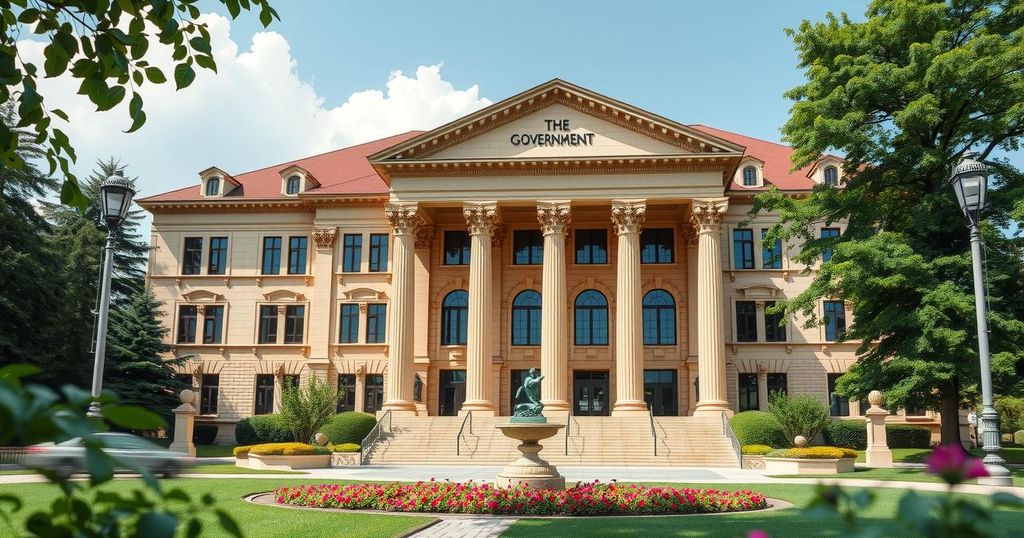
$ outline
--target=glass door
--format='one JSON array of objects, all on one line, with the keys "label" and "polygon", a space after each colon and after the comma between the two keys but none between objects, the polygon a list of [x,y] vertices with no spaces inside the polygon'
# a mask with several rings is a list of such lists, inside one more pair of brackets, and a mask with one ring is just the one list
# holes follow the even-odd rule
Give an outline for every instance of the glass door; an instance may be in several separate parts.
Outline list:
[{"label": "glass door", "polygon": [[439,410],[438,414],[441,416],[456,416],[466,397],[466,370],[440,370],[439,397]]},{"label": "glass door", "polygon": [[644,370],[644,399],[655,416],[678,416],[678,395],[677,372],[673,370]]},{"label": "glass door", "polygon": [[582,416],[609,416],[609,376],[608,371],[574,371],[574,414]]}]

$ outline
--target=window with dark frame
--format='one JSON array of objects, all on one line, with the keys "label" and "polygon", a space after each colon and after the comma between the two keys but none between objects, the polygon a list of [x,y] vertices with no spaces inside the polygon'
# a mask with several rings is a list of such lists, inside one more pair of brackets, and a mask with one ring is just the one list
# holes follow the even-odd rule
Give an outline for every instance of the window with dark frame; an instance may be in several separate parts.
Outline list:
[{"label": "window with dark frame", "polygon": [[284,344],[302,344],[304,337],[304,327],[305,305],[288,305],[285,310],[285,325]]},{"label": "window with dark frame", "polygon": [[360,272],[361,268],[362,238],[362,234],[343,234],[343,263],[342,272]]},{"label": "window with dark frame", "polygon": [[207,273],[213,275],[224,275],[226,271],[228,241],[228,237],[211,237],[210,242],[208,256],[208,266]]},{"label": "window with dark frame", "polygon": [[288,273],[301,275],[306,274],[306,269],[308,242],[308,238],[304,236],[293,236],[289,238],[289,258]]},{"label": "window with dark frame", "polygon": [[273,413],[273,408],[275,381],[273,374],[257,374],[256,380],[254,415],[261,415]]},{"label": "window with dark frame", "polygon": [[367,304],[366,343],[384,343],[386,336],[386,304],[381,303]]},{"label": "window with dark frame", "polygon": [[470,261],[471,250],[470,243],[470,239],[468,231],[450,230],[444,232],[444,265],[468,265]]},{"label": "window with dark frame", "polygon": [[371,414],[376,413],[382,407],[383,401],[384,382],[383,375],[377,374],[365,376],[364,401],[364,412]]},{"label": "window with dark frame", "polygon": [[756,373],[738,373],[738,403],[740,412],[758,410],[759,406],[758,400],[759,396],[758,391],[758,382]]},{"label": "window with dark frame", "polygon": [[828,300],[823,302],[825,333],[825,340],[831,342],[837,341],[845,334],[846,326],[845,305],[843,301]]},{"label": "window with dark frame", "polygon": [[[840,236],[840,230],[837,228],[821,228],[820,237],[824,239],[836,238]],[[830,261],[833,255],[833,247],[828,247],[823,249],[822,254],[822,259],[824,263]]]},{"label": "window with dark frame", "polygon": [[356,383],[356,374],[338,374],[338,397],[337,412],[351,412],[355,411]]},{"label": "window with dark frame", "polygon": [[743,186],[757,186],[757,169],[753,166],[746,166],[743,170]]},{"label": "window with dark frame", "polygon": [[206,196],[216,196],[219,194],[220,186],[220,178],[216,177],[212,177],[207,179],[206,190]]},{"label": "window with dark frame", "polygon": [[767,373],[767,388],[769,396],[776,393],[784,394],[788,394],[788,377],[786,373]]},{"label": "window with dark frame", "polygon": [[369,264],[368,268],[369,272],[386,272],[388,269],[388,258],[389,234],[370,234]]},{"label": "window with dark frame", "polygon": [[276,237],[263,237],[263,244],[262,274],[267,275],[276,275],[280,273],[282,238],[278,236]]},{"label": "window with dark frame", "polygon": [[199,413],[202,415],[216,415],[218,411],[219,385],[219,374],[202,374],[201,378],[200,399],[200,408]]},{"label": "window with dark frame", "polygon": [[776,305],[776,301],[766,301],[764,310],[765,324],[765,338],[767,342],[786,342],[786,332],[785,327],[782,323],[784,317],[784,313],[771,314],[768,310]]},{"label": "window with dark frame", "polygon": [[222,343],[223,333],[223,329],[224,305],[212,305],[204,307],[203,324],[203,344],[217,344]]},{"label": "window with dark frame", "polygon": [[824,169],[824,184],[828,186],[838,186],[838,169],[834,166],[829,166]]},{"label": "window with dark frame", "polygon": [[359,306],[356,304],[342,304],[340,311],[340,324],[339,343],[358,343],[359,314]]},{"label": "window with dark frame", "polygon": [[286,194],[290,195],[294,195],[299,193],[301,184],[301,180],[299,176],[292,176],[287,179],[286,186]]},{"label": "window with dark frame", "polygon": [[468,330],[468,293],[464,290],[456,290],[447,294],[442,303],[442,312],[441,341],[442,345],[466,345]]},{"label": "window with dark frame", "polygon": [[[770,248],[762,248],[762,268],[767,269],[782,269],[782,239],[776,239],[773,246]],[[767,236],[770,230],[766,229],[762,229],[761,232],[762,242]]]},{"label": "window with dark frame", "polygon": [[577,297],[574,303],[575,335],[574,342],[577,346],[595,345],[608,346],[608,305],[606,297],[598,291],[593,289],[581,292]]},{"label": "window with dark frame", "polygon": [[841,373],[829,373],[827,376],[827,384],[831,416],[850,416],[849,402],[849,398],[835,394],[837,380],[844,374]]},{"label": "window with dark frame", "polygon": [[512,346],[540,346],[541,312],[541,295],[536,290],[524,290],[515,296],[512,306]]},{"label": "window with dark frame", "polygon": [[654,289],[644,295],[642,301],[643,345],[676,345],[676,308],[674,299],[670,293],[662,289]]},{"label": "window with dark frame", "polygon": [[513,230],[513,265],[539,265],[543,263],[543,236],[540,230],[525,229],[527,230]]},{"label": "window with dark frame", "polygon": [[750,229],[733,229],[733,243],[734,269],[754,269],[754,250],[753,231]]},{"label": "window with dark frame", "polygon": [[575,264],[608,264],[607,244],[608,240],[607,235],[607,229],[577,229],[575,232]]},{"label": "window with dark frame", "polygon": [[197,275],[201,273],[201,269],[203,242],[203,238],[199,237],[186,237],[184,240],[184,246],[182,268],[182,275]]},{"label": "window with dark frame", "polygon": [[738,342],[757,342],[757,320],[756,303],[753,301],[736,301],[736,338]]},{"label": "window with dark frame", "polygon": [[191,344],[196,342],[197,332],[197,306],[193,305],[180,305],[178,313],[178,326],[177,343],[181,344],[186,343]]},{"label": "window with dark frame", "polygon": [[669,228],[650,228],[648,229],[643,229],[640,234],[641,252],[641,264],[668,264],[674,262],[674,237],[673,229]]},{"label": "window with dark frame", "polygon": [[276,344],[277,340],[278,326],[278,307],[274,305],[260,305],[260,312],[258,334],[258,343],[263,344]]}]

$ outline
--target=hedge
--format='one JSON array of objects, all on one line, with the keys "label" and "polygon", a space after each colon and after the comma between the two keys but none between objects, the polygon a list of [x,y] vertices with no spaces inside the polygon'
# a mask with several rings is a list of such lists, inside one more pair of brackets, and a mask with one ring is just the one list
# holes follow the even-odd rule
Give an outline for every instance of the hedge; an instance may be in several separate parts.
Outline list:
[{"label": "hedge", "polygon": [[331,417],[325,425],[319,431],[324,433],[332,444],[340,444],[351,443],[360,444],[376,423],[376,418],[370,414],[355,412],[344,412]]},{"label": "hedge", "polygon": [[888,424],[886,427],[888,444],[889,448],[929,448],[931,445],[931,430],[925,427],[900,424]]},{"label": "hedge", "polygon": [[238,445],[251,445],[267,443],[279,443],[293,441],[294,437],[290,430],[286,427],[281,416],[276,414],[258,415],[242,419],[236,424],[235,433],[235,440]]},{"label": "hedge", "polygon": [[1024,430],[1019,430],[1013,434],[1014,444],[1018,446],[1024,446]]},{"label": "hedge", "polygon": [[214,443],[218,433],[218,426],[215,424],[195,423],[193,429],[193,443],[200,445],[210,445]]},{"label": "hedge", "polygon": [[288,442],[283,443],[269,443],[237,447],[232,451],[236,457],[244,457],[248,455],[320,455],[329,454],[330,450],[325,447],[309,445],[304,443]]},{"label": "hedge", "polygon": [[793,440],[787,440],[781,426],[775,418],[767,412],[755,411],[748,411],[735,414],[730,420],[731,425],[741,445],[767,445],[775,448],[791,446]]},{"label": "hedge", "polygon": [[765,455],[774,450],[773,448],[767,445],[743,445],[741,448],[741,453],[744,455],[750,455],[761,456]]},{"label": "hedge", "polygon": [[361,448],[361,445],[356,443],[342,443],[344,444],[334,445],[333,447],[333,451],[336,452],[350,453],[359,452]]},{"label": "hedge", "polygon": [[[867,434],[866,423],[859,420],[833,420],[823,431],[826,444],[858,450],[865,450],[867,446]],[[887,439],[889,448],[930,448],[931,431],[925,427],[902,424],[886,424]]]},{"label": "hedge", "polygon": [[776,458],[817,459],[835,459],[856,458],[858,454],[854,450],[846,448],[823,446],[818,447],[779,449],[769,452],[765,457]]}]

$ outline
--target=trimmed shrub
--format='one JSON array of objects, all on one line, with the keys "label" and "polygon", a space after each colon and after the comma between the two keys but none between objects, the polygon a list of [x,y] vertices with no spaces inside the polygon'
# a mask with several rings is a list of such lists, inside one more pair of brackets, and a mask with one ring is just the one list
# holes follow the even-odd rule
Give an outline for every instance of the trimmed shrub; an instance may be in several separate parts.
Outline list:
[{"label": "trimmed shrub", "polygon": [[857,454],[856,451],[846,448],[822,446],[816,447],[780,449],[774,450],[768,453],[765,457],[784,458],[807,459],[833,459],[856,458]]},{"label": "trimmed shrub", "polygon": [[762,456],[768,454],[774,450],[771,446],[765,445],[743,445],[741,448],[741,453],[744,455],[751,455]]},{"label": "trimmed shrub", "polygon": [[333,445],[333,452],[337,452],[350,453],[359,452],[361,448],[361,445],[356,443],[341,443],[343,444]]},{"label": "trimmed shrub", "polygon": [[741,445],[766,445],[777,448],[791,446],[792,439],[787,440],[781,426],[773,416],[768,413],[759,411],[747,411],[736,414],[730,419],[730,423]]},{"label": "trimmed shrub", "polygon": [[200,445],[209,445],[213,444],[217,436],[219,427],[215,424],[195,423],[193,431],[193,443]]},{"label": "trimmed shrub", "polygon": [[252,445],[266,443],[278,443],[292,441],[294,437],[279,414],[271,414],[269,415],[258,415],[242,419],[236,424],[235,435],[236,443],[240,445]]},{"label": "trimmed shrub", "polygon": [[1014,433],[1014,444],[1018,446],[1024,446],[1024,430],[1019,430]]},{"label": "trimmed shrub", "polygon": [[815,396],[808,394],[799,394],[791,396],[783,393],[774,393],[771,397],[769,403],[769,411],[779,423],[787,441],[785,446],[789,446],[797,436],[803,436],[810,442],[831,422],[829,407]]},{"label": "trimmed shrub", "polygon": [[373,415],[357,412],[346,412],[334,415],[318,430],[326,435],[331,443],[338,444],[351,443],[360,444],[376,423],[376,419]]},{"label": "trimmed shrub", "polygon": [[866,423],[861,420],[833,420],[824,428],[823,433],[825,443],[829,445],[848,448],[856,450],[865,450],[867,447],[867,432]]},{"label": "trimmed shrub", "polygon": [[249,445],[245,446],[238,446],[233,448],[232,452],[235,458],[243,458],[248,457],[249,452],[253,445]]},{"label": "trimmed shrub", "polygon": [[293,440],[304,443],[312,442],[313,438],[323,425],[334,415],[338,401],[338,393],[330,384],[314,375],[310,375],[302,386],[297,387],[285,386],[282,395],[282,409],[281,414],[283,422],[293,435]]},{"label": "trimmed shrub", "polygon": [[329,454],[330,450],[325,447],[309,445],[304,443],[289,442],[291,443],[274,443],[260,444],[249,447],[248,454],[253,455],[283,455],[287,456],[298,455],[318,455]]},{"label": "trimmed shrub", "polygon": [[889,448],[929,448],[931,444],[931,432],[928,428],[924,427],[900,424],[889,424],[886,426],[887,440]]}]

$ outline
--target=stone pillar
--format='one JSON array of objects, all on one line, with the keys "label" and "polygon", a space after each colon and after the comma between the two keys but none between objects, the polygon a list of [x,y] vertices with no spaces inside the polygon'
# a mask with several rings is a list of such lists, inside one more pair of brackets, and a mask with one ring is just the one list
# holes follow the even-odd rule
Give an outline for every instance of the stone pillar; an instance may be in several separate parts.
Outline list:
[{"label": "stone pillar", "polygon": [[192,440],[193,436],[194,422],[197,411],[192,404],[196,399],[196,395],[194,391],[187,389],[183,389],[180,393],[179,397],[182,404],[173,410],[175,417],[174,439],[168,450],[175,452],[186,453],[190,456],[196,457],[196,449]]},{"label": "stone pillar", "polygon": [[489,396],[492,333],[488,324],[492,294],[491,246],[493,230],[499,221],[496,202],[465,202],[463,212],[470,233],[471,241],[466,364],[467,368],[466,399],[459,413],[470,411],[492,415],[496,413],[496,408]]},{"label": "stone pillar", "polygon": [[640,231],[645,219],[646,207],[645,200],[614,200],[612,204],[611,217],[618,239],[617,261],[615,334],[616,382],[616,398],[612,410],[613,415],[636,413],[647,413],[647,405],[643,398],[643,356],[640,263]]},{"label": "stone pillar", "polygon": [[867,425],[867,439],[866,462],[869,467],[892,468],[893,464],[892,454],[887,444],[887,435],[885,421],[890,412],[880,407],[882,403],[882,393],[875,390],[869,393],[868,399],[871,406],[864,414]]},{"label": "stone pillar", "polygon": [[[333,319],[333,306],[337,282],[334,276],[335,261],[334,252],[335,241],[337,234],[337,227],[313,227],[312,236],[314,247],[308,273],[312,278],[311,283],[308,276],[306,286],[313,285],[308,296],[310,303],[307,313],[308,319],[308,337],[309,357],[315,359],[329,360],[330,356],[332,338],[327,335],[335,334],[332,328],[337,326]],[[279,326],[283,328],[283,320]]]},{"label": "stone pillar", "polygon": [[366,406],[365,398],[366,386],[366,375],[364,370],[361,367],[356,374],[354,410],[358,412],[365,412]]},{"label": "stone pillar", "polygon": [[541,384],[541,400],[545,407],[544,414],[548,416],[559,415],[569,411],[571,407],[568,397],[568,322],[565,256],[565,239],[571,219],[570,201],[538,202],[537,215],[544,238],[542,285],[542,310],[540,367],[544,380]]},{"label": "stone pillar", "polygon": [[721,262],[722,252],[720,247],[722,222],[728,206],[728,198],[693,199],[691,217],[698,234],[697,288],[698,302],[697,342],[699,379],[699,399],[694,416],[709,416],[724,412],[731,415],[732,411],[728,405],[726,387],[724,320],[724,301]]},{"label": "stone pillar", "polygon": [[416,406],[412,399],[413,358],[415,323],[414,313],[415,285],[415,254],[414,235],[417,228],[422,222],[417,205],[413,204],[389,204],[384,212],[393,227],[393,258],[391,294],[387,324],[388,362],[388,374],[385,386],[385,401],[381,410],[416,413]]},{"label": "stone pillar", "polygon": [[767,380],[767,372],[764,367],[758,366],[757,376],[758,398],[758,409],[761,411],[767,411],[768,409],[769,398]]}]

